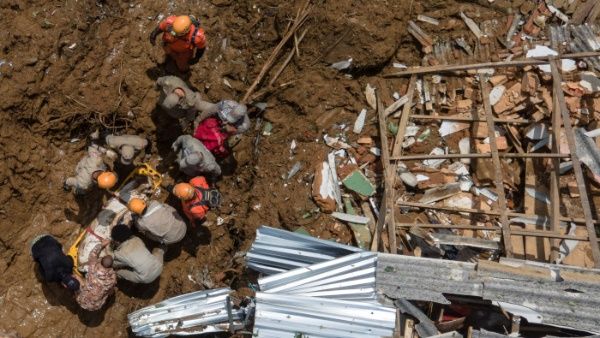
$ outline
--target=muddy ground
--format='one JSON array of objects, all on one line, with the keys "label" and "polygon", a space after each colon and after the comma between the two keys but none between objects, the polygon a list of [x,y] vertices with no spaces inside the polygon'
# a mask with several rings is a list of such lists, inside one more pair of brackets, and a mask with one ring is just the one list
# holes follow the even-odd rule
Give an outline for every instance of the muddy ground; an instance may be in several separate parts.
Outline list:
[{"label": "muddy ground", "polygon": [[[88,225],[101,205],[102,194],[97,193],[81,200],[62,190],[62,181],[69,176],[85,150],[91,132],[138,133],[151,139],[153,158],[168,158],[171,142],[184,131],[178,121],[167,118],[156,106],[155,79],[167,73],[160,47],[151,47],[147,37],[161,15],[189,13],[199,16],[210,44],[202,61],[193,68],[188,81],[211,101],[241,98],[295,15],[299,1],[240,0],[148,1],[3,0],[0,6],[0,94],[0,276],[0,331],[14,331],[24,337],[128,336],[126,313],[180,293],[227,285],[235,289],[246,288],[253,277],[245,271],[242,254],[250,247],[256,228],[263,224],[293,230],[303,225],[314,235],[351,242],[349,230],[334,223],[329,217],[313,212],[316,207],[310,196],[313,168],[328,152],[321,135],[340,133],[339,124],[353,124],[358,112],[367,105],[362,93],[366,83],[382,84],[381,72],[395,62],[418,64],[420,52],[405,30],[407,20],[416,13],[427,12],[438,19],[454,15],[462,9],[473,17],[497,15],[497,11],[468,2],[442,1],[365,1],[349,0],[315,1],[316,6],[304,28],[308,29],[297,56],[276,83],[294,83],[263,98],[268,105],[264,118],[273,124],[273,135],[261,137],[256,153],[254,144],[257,132],[253,127],[235,148],[236,166],[218,184],[224,196],[223,207],[210,216],[206,231],[188,235],[179,246],[169,250],[163,273],[158,282],[142,287],[119,281],[117,294],[100,314],[82,311],[62,288],[40,284],[29,253],[29,240],[41,232],[52,233],[68,248],[84,225]],[[354,66],[346,74],[330,69],[329,64],[352,57]],[[406,80],[385,80],[387,90],[404,93]],[[287,183],[282,178],[297,160],[303,164],[299,173]],[[377,140],[376,116],[370,110],[367,131]],[[441,35],[465,29],[459,25],[452,24]],[[178,180],[177,172],[164,166],[162,171]],[[298,143],[295,153],[289,153],[292,140]],[[217,215],[226,221],[217,226]]]}]

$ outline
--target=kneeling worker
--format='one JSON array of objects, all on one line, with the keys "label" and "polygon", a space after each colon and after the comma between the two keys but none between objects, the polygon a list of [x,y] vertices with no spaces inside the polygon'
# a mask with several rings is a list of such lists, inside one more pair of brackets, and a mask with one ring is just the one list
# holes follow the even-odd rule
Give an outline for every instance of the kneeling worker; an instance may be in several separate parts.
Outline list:
[{"label": "kneeling worker", "polygon": [[131,229],[127,226],[123,224],[119,224],[112,229],[111,236],[113,240],[117,245],[114,251],[114,259],[113,266],[118,277],[122,278],[135,283],[143,283],[147,284],[152,282],[159,277],[162,271],[163,265],[164,250],[161,248],[155,248],[152,253],[147,249],[143,241],[139,238],[133,235]]},{"label": "kneeling worker", "polygon": [[90,190],[94,184],[97,184],[100,189],[111,189],[116,184],[118,179],[116,174],[114,172],[108,171],[102,157],[103,154],[97,145],[93,145],[88,148],[86,156],[79,161],[76,167],[76,176],[67,178],[64,185],[65,189],[68,190],[75,188],[75,194],[84,194]]},{"label": "kneeling worker", "polygon": [[167,204],[153,200],[147,205],[143,199],[135,197],[129,201],[128,206],[129,210],[135,214],[134,218],[134,222],[138,230],[143,233],[149,238],[163,244],[169,244],[176,243],[182,240],[186,232],[186,224],[174,208]]},{"label": "kneeling worker", "polygon": [[182,209],[190,221],[194,225],[198,222],[200,223],[204,221],[207,213],[211,208],[215,208],[219,206],[221,197],[219,191],[216,189],[210,189],[208,184],[205,178],[201,176],[197,176],[190,180],[189,183],[178,183],[173,189],[173,194],[179,198],[182,202]]}]

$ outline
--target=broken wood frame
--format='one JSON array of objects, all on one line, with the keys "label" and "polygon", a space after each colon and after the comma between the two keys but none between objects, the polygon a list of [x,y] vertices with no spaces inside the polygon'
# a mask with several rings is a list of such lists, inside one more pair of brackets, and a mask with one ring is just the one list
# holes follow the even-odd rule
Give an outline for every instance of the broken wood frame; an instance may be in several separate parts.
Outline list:
[{"label": "broken wood frame", "polygon": [[[412,155],[408,156],[401,156],[402,143],[405,135],[404,130],[410,118],[428,120],[456,120],[452,117],[445,116],[411,115],[412,102],[406,102],[403,110],[391,160],[461,159],[476,158],[491,158],[493,163],[496,177],[494,181],[498,195],[499,211],[488,212],[472,209],[441,208],[423,204],[410,206],[422,208],[452,211],[485,214],[499,216],[501,228],[494,230],[501,230],[506,256],[512,257],[512,251],[511,236],[524,236],[541,237],[553,239],[552,243],[555,250],[559,244],[558,239],[587,240],[590,244],[595,267],[600,267],[600,251],[594,225],[599,223],[592,219],[589,197],[585,188],[585,181],[576,151],[573,131],[561,86],[562,77],[558,69],[558,60],[568,58],[578,58],[594,56],[600,56],[600,52],[587,52],[525,60],[449,66],[437,66],[412,69],[402,72],[388,75],[388,77],[411,75],[411,83],[416,80],[416,74],[428,74],[452,71],[486,68],[513,67],[520,67],[550,63],[553,80],[553,95],[552,124],[554,132],[563,123],[571,155],[558,154],[558,145],[552,144],[552,153],[499,153],[495,139],[495,133],[490,133],[490,143],[491,153],[479,154]],[[556,168],[551,175],[551,231],[516,230],[512,233],[508,216],[524,216],[528,217],[537,216],[513,213],[508,210],[505,199],[500,158],[543,158],[552,159],[555,166],[559,159],[571,156],[584,213],[584,219],[577,219],[578,223],[584,223],[587,229],[588,236],[579,236],[563,235],[559,233],[561,221],[565,220],[572,221],[576,219],[560,216],[559,174]],[[488,129],[494,131],[494,123],[507,123],[494,116],[489,100],[490,89],[485,74],[480,74],[480,88],[484,104],[485,120],[488,125]],[[477,122],[479,117],[455,119],[458,121]],[[407,93],[411,101],[414,96],[414,91],[409,83],[409,89]],[[551,251],[551,259],[556,258],[556,250]],[[407,202],[396,202],[396,204],[407,205]],[[553,143],[557,143],[558,139],[555,135]],[[455,230],[461,226],[454,226]]]}]

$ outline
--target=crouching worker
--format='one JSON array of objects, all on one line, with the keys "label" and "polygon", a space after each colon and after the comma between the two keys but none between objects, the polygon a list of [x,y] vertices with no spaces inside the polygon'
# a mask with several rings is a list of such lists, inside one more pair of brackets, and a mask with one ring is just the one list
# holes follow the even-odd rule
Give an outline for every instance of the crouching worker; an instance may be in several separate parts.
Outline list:
[{"label": "crouching worker", "polygon": [[210,151],[198,140],[189,135],[180,135],[172,146],[173,151],[177,153],[177,160],[180,170],[190,177],[193,177],[199,175],[208,175],[214,178],[216,178],[221,175],[221,168]]},{"label": "crouching worker", "polygon": [[64,184],[65,190],[75,189],[75,194],[82,195],[89,191],[96,183],[100,189],[111,189],[116,183],[118,179],[115,173],[107,170],[107,166],[104,162],[103,157],[104,151],[96,145],[88,146],[88,152],[78,163],[75,170],[76,176],[67,178]]},{"label": "crouching worker", "polygon": [[147,249],[143,241],[139,238],[133,235],[131,229],[127,226],[123,224],[118,224],[112,229],[111,234],[112,239],[117,246],[114,251],[114,257],[113,268],[115,269],[117,276],[134,283],[142,283],[147,284],[152,282],[159,277],[162,271],[163,265],[164,250],[161,248],[155,248],[152,253]]},{"label": "crouching worker", "polygon": [[120,156],[120,160],[123,165],[131,165],[136,155],[145,148],[147,147],[148,143],[147,139],[136,135],[107,135],[105,139],[106,145],[110,148],[118,152]]},{"label": "crouching worker", "polygon": [[167,204],[152,200],[148,204],[142,199],[135,197],[128,202],[128,208],[134,215],[133,219],[137,229],[149,238],[162,244],[171,244],[176,243],[182,240],[186,233],[186,224],[174,208]]},{"label": "crouching worker", "polygon": [[113,262],[113,258],[109,255],[99,258],[102,249],[110,243],[110,240],[105,240],[94,248],[89,256],[87,273],[81,287],[76,293],[76,300],[80,307],[89,311],[96,311],[101,309],[105,303],[108,297],[114,293],[114,288],[117,283],[117,277],[115,272],[112,267]]},{"label": "crouching worker", "polygon": [[219,207],[221,196],[218,190],[209,188],[209,186],[205,178],[201,176],[197,176],[190,180],[189,183],[178,183],[173,189],[173,194],[179,198],[182,202],[182,209],[192,224],[193,225],[201,224],[205,219],[207,212],[212,208]]},{"label": "crouching worker", "polygon": [[[225,100],[215,104],[210,104],[210,108],[206,109],[196,120],[197,126],[194,133],[194,137],[202,142],[211,153],[220,158],[226,158],[229,154],[227,139],[231,136],[246,132],[250,126],[250,121],[247,112],[247,107],[232,100]],[[212,116],[217,115],[217,117]]]},{"label": "crouching worker", "polygon": [[38,264],[40,274],[44,282],[49,283],[55,282],[60,283],[64,287],[74,292],[80,289],[80,284],[73,274],[73,270],[74,264],[72,258],[63,253],[61,244],[52,236],[46,234],[36,237],[31,244],[31,253],[34,259]]}]

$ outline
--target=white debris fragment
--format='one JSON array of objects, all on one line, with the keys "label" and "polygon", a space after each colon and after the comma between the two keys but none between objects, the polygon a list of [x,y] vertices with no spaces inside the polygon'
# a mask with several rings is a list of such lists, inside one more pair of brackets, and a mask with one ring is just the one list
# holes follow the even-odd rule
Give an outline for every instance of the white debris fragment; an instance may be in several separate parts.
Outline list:
[{"label": "white debris fragment", "polygon": [[457,175],[461,176],[464,175],[469,175],[469,171],[465,164],[461,162],[455,162],[448,166],[448,169]]},{"label": "white debris fragment", "polygon": [[400,109],[403,105],[407,103],[409,99],[408,95],[404,95],[406,96],[401,97],[398,99],[392,104],[384,110],[384,115],[387,116],[394,113]]},{"label": "white debris fragment", "polygon": [[353,131],[356,134],[360,134],[365,124],[366,119],[367,109],[362,109],[357,118],[355,121]]},{"label": "white debris fragment", "polygon": [[338,61],[340,62],[333,63],[330,67],[340,71],[351,67],[353,60],[352,58],[347,59],[349,60]]},{"label": "white debris fragment", "polygon": [[423,15],[418,15],[417,18],[417,20],[423,22],[428,23],[432,25],[437,26],[439,25],[439,21],[433,18]]},{"label": "white debris fragment", "polygon": [[379,148],[375,147],[371,147],[370,150],[370,152],[374,155],[379,157],[380,155],[381,157],[381,150]]},{"label": "white debris fragment", "polygon": [[[430,168],[437,169],[447,160],[444,159],[427,159],[429,160],[424,160],[423,163],[424,165]],[[430,153],[430,155],[442,155],[446,154],[444,150],[442,148],[436,147]]]},{"label": "white debris fragment", "polygon": [[599,128],[597,129],[596,129],[589,131],[585,133],[584,134],[588,137],[592,138],[600,136],[600,128]]},{"label": "white debris fragment", "polygon": [[489,96],[490,104],[493,106],[499,102],[503,95],[506,89],[506,87],[502,85],[497,85],[491,90]]},{"label": "white debris fragment", "polygon": [[416,143],[416,139],[413,137],[408,137],[403,141],[402,146],[404,149],[409,147]]},{"label": "white debris fragment", "polygon": [[448,121],[446,120],[441,123],[441,125],[439,129],[439,133],[441,137],[445,137],[448,135],[470,128],[470,124],[466,123],[457,122],[453,121]]},{"label": "white debris fragment", "polygon": [[375,92],[375,88],[374,88],[369,84],[368,83],[365,89],[365,95],[367,102],[372,109],[377,109],[377,105]]},{"label": "white debris fragment", "polygon": [[461,11],[460,15],[463,20],[468,27],[477,38],[480,39],[484,36],[479,27],[472,19],[468,17],[462,12]]},{"label": "white debris fragment", "polygon": [[569,17],[557,8],[547,2],[546,1],[546,5],[549,10],[549,11],[566,24],[567,23],[569,22]]},{"label": "white debris fragment", "polygon": [[548,137],[548,129],[546,125],[542,123],[538,123],[531,126],[526,133],[525,136],[531,140],[540,140]]},{"label": "white debris fragment", "polygon": [[[527,58],[532,58],[548,56],[555,56],[559,54],[556,51],[548,47],[540,45],[536,45],[535,48],[529,50],[526,55]],[[563,59],[562,62],[562,67],[561,67],[564,72],[568,72],[576,70],[577,66],[575,61],[570,59]],[[547,73],[551,73],[551,69],[549,64],[543,64],[538,66],[543,72]]]},{"label": "white debris fragment", "polygon": [[227,87],[232,88],[232,86],[229,81],[225,78],[223,78],[223,82]]},{"label": "white debris fragment", "polygon": [[406,127],[405,132],[405,137],[413,137],[417,135],[420,129],[420,127],[416,125],[413,124]]},{"label": "white debris fragment", "polygon": [[339,140],[339,138],[328,137],[330,136],[324,134],[323,138],[326,144],[332,148],[337,149],[350,149],[351,147],[350,145],[344,142]]},{"label": "white debris fragment", "polygon": [[367,217],[338,212],[334,212],[330,215],[335,218],[346,222],[361,224],[366,224],[369,222],[369,218]]},{"label": "white debris fragment", "polygon": [[538,191],[533,188],[527,187],[525,189],[527,194],[532,197],[533,197],[538,200],[546,203],[546,204],[550,205],[551,203],[550,199],[547,194],[541,191]]},{"label": "white debris fragment", "polygon": [[[465,155],[470,153],[470,148],[471,146],[469,137],[465,137],[460,140],[458,144],[460,153],[461,154]],[[464,158],[460,160],[463,163],[468,164],[471,162],[469,158]]]},{"label": "white debris fragment", "polygon": [[580,75],[581,80],[580,80],[579,84],[589,92],[591,93],[595,93],[600,91],[600,79],[592,72],[581,72]]},{"label": "white debris fragment", "polygon": [[393,67],[396,68],[401,69],[405,69],[409,68],[404,64],[400,63],[393,63]]}]

